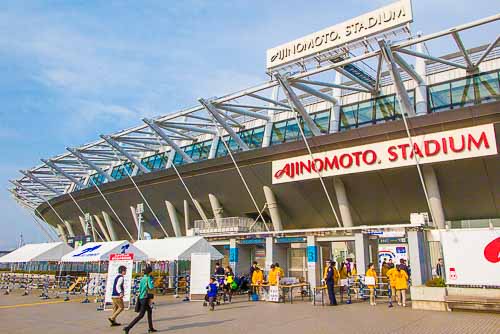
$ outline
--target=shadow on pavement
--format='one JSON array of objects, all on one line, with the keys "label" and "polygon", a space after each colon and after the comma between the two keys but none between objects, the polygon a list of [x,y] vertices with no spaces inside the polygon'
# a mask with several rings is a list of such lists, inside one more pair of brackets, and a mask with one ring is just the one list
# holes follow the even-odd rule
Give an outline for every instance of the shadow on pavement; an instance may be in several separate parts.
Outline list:
[{"label": "shadow on pavement", "polygon": [[204,315],[204,313],[199,313],[201,314],[196,314],[184,316],[172,317],[161,318],[157,319],[153,319],[154,322],[171,321],[185,319],[194,317]]},{"label": "shadow on pavement", "polygon": [[212,321],[200,322],[196,322],[187,324],[172,326],[167,328],[163,330],[159,330],[158,332],[162,332],[176,330],[180,329],[195,328],[200,328],[212,326],[221,324],[227,322],[233,321],[235,319],[227,319],[229,320]]}]

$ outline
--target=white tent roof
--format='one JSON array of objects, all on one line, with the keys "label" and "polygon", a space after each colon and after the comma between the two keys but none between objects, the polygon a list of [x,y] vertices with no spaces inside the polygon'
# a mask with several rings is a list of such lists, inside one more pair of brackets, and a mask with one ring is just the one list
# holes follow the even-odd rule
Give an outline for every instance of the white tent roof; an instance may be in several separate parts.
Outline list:
[{"label": "white tent roof", "polygon": [[147,260],[147,256],[133,245],[127,241],[123,240],[124,241],[98,242],[87,243],[62,257],[61,262],[90,262],[109,261],[110,254],[123,253],[134,253],[134,261],[142,261]]},{"label": "white tent roof", "polygon": [[224,256],[211,245],[202,237],[172,237],[163,239],[143,240],[136,241],[134,245],[139,249],[145,253],[150,261],[164,261],[187,260],[191,260],[191,253],[210,253],[212,260],[222,259]]},{"label": "white tent roof", "polygon": [[51,243],[27,244],[0,258],[0,263],[17,263],[22,262],[45,261],[60,261],[63,256],[64,255],[74,250],[64,242],[53,242]]}]

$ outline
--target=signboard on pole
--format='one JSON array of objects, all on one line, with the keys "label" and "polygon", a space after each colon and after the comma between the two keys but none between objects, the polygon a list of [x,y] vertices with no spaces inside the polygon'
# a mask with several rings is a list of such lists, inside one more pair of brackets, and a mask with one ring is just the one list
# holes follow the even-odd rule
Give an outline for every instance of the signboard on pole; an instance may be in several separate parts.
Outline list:
[{"label": "signboard on pole", "polygon": [[410,148],[409,138],[404,138],[316,153],[313,154],[313,159],[307,155],[272,161],[272,183],[277,184],[319,178],[319,175],[325,177],[387,169],[415,165],[415,159],[414,154],[418,156],[420,164],[424,164],[494,155],[498,153],[495,132],[493,123],[483,125],[421,135],[412,137],[413,148]]},{"label": "signboard on pole", "polygon": [[191,265],[190,288],[190,300],[203,300],[206,293],[206,286],[208,285],[211,274],[211,257],[209,253],[193,253],[191,256]]},{"label": "signboard on pole", "polygon": [[116,278],[119,274],[118,270],[120,266],[126,266],[126,273],[124,277],[124,295],[123,299],[124,303],[126,302],[130,302],[131,293],[133,262],[134,253],[126,253],[124,254],[110,254],[106,284],[105,297],[105,305],[112,302],[112,297],[113,285]]},{"label": "signboard on pole", "polygon": [[453,285],[469,285],[500,286],[500,229],[488,229],[470,229],[441,231],[441,237],[446,275],[446,283]]},{"label": "signboard on pole", "polygon": [[360,40],[369,36],[374,35],[403,26],[413,21],[411,4],[410,0],[402,0],[349,20],[276,47],[267,50],[267,69],[269,69],[305,58]]}]

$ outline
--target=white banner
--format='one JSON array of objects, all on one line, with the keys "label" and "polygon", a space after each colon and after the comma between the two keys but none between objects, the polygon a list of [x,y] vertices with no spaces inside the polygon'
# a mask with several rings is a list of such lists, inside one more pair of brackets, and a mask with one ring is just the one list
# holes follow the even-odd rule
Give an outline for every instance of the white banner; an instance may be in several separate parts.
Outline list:
[{"label": "white banner", "polygon": [[280,296],[279,291],[279,287],[277,286],[270,286],[269,289],[268,301],[271,302],[279,302],[279,298]]},{"label": "white banner", "polygon": [[410,0],[402,0],[349,20],[276,47],[267,50],[267,69],[272,68],[308,57],[360,39],[402,26],[412,21],[412,9]]},{"label": "white banner", "polygon": [[272,183],[276,184],[318,178],[320,174],[324,177],[408,166],[416,164],[414,154],[418,155],[419,163],[423,164],[477,157],[498,154],[493,123],[479,126],[433,133],[412,137],[414,149],[411,149],[408,138],[404,138],[382,142],[317,153],[313,155],[314,159],[307,155],[272,161]]},{"label": "white banner", "polygon": [[210,253],[193,253],[191,256],[191,264],[190,287],[190,295],[206,295],[206,287],[209,283],[209,280],[211,276],[211,258]]},{"label": "white banner", "polygon": [[487,285],[500,286],[500,229],[457,230],[442,231],[441,236],[447,284],[462,285]]},{"label": "white banner", "polygon": [[126,266],[126,273],[124,277],[124,293],[123,302],[130,302],[131,289],[132,277],[133,265],[133,261],[134,253],[126,253],[124,254],[111,254],[108,267],[108,273],[106,282],[105,299],[105,303],[111,303],[112,299],[113,285],[116,278],[119,274],[118,270],[120,266]]}]

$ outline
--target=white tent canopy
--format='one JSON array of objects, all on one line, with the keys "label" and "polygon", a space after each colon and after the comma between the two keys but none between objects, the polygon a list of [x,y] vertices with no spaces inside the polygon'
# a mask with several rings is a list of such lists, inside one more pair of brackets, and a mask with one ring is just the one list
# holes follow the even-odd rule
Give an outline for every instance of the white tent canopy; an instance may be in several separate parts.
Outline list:
[{"label": "white tent canopy", "polygon": [[210,253],[212,260],[218,260],[224,257],[220,252],[211,245],[202,237],[172,237],[163,239],[141,240],[137,241],[133,244],[148,256],[148,260],[153,261],[164,261],[191,260],[191,253]]},{"label": "white tent canopy", "polygon": [[0,263],[19,263],[47,261],[60,261],[62,257],[66,254],[70,253],[73,249],[64,242],[54,242],[50,243],[27,244],[0,258]]},{"label": "white tent canopy", "polygon": [[127,241],[123,240],[124,241],[98,242],[87,243],[62,257],[61,262],[96,262],[109,261],[110,254],[129,253],[134,253],[134,261],[142,261],[147,260],[146,254]]}]

